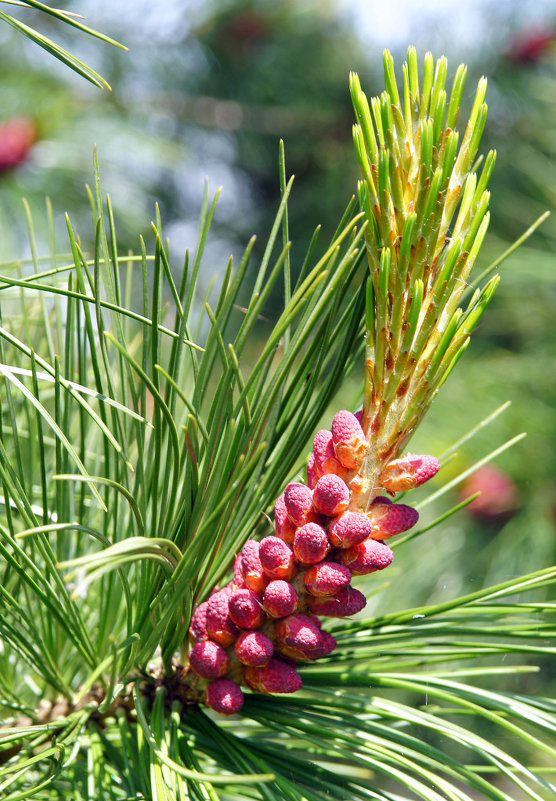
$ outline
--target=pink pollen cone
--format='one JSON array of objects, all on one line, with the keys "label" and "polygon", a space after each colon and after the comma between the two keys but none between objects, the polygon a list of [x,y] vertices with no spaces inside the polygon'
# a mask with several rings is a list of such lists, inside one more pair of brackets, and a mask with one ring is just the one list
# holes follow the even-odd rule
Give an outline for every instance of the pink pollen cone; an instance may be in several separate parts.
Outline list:
[{"label": "pink pollen cone", "polygon": [[252,540],[247,540],[244,545],[241,552],[242,562],[242,571],[246,587],[257,593],[262,593],[268,583],[268,579],[263,570],[259,555],[259,542]]},{"label": "pink pollen cone", "polygon": [[259,555],[262,566],[265,573],[270,579],[291,579],[295,572],[295,565],[292,551],[286,543],[277,537],[273,536],[265,537],[260,543],[259,550]]},{"label": "pink pollen cone", "polygon": [[337,458],[344,467],[354,469],[359,468],[364,458],[367,447],[365,436],[359,421],[355,415],[350,412],[345,410],[341,410],[334,415],[332,426],[332,433],[334,449]]},{"label": "pink pollen cone", "polygon": [[295,526],[299,526],[303,525],[311,520],[313,511],[312,496],[312,490],[307,486],[298,482],[290,482],[286,487],[284,493],[284,503],[290,520]]},{"label": "pink pollen cone", "polygon": [[305,574],[304,579],[305,587],[310,594],[317,597],[334,595],[344,587],[350,583],[351,577],[350,571],[346,566],[332,562],[323,562],[310,568]]},{"label": "pink pollen cone", "polygon": [[372,530],[371,537],[375,539],[386,539],[409,529],[415,525],[419,517],[417,510],[410,506],[403,504],[390,503],[389,504],[373,503],[369,509],[367,514],[372,524]]},{"label": "pink pollen cone", "polygon": [[318,647],[314,653],[313,658],[320,658],[327,655],[331,653],[336,649],[337,645],[337,641],[332,635],[325,631],[321,631],[320,634],[321,635]]},{"label": "pink pollen cone", "polygon": [[291,521],[288,515],[284,499],[284,494],[281,494],[275,504],[274,511],[275,527],[276,535],[289,544],[293,543],[296,527]]},{"label": "pink pollen cone", "polygon": [[270,581],[264,593],[263,602],[264,608],[268,615],[274,618],[286,617],[294,612],[298,602],[298,596],[294,586],[283,580]]},{"label": "pink pollen cone", "polygon": [[393,502],[391,498],[390,498],[386,495],[382,495],[375,497],[374,500],[373,499],[371,506],[375,504],[392,504]]},{"label": "pink pollen cone", "polygon": [[206,704],[219,713],[226,715],[231,715],[239,711],[243,704],[244,699],[242,691],[237,683],[229,679],[221,678],[212,682],[208,686],[206,692]]},{"label": "pink pollen cone", "polygon": [[313,451],[316,470],[321,475],[328,473],[333,473],[345,479],[348,477],[349,470],[340,463],[336,456],[333,443],[332,433],[325,429],[317,431],[313,443]]},{"label": "pink pollen cone", "polygon": [[388,492],[393,493],[415,488],[433,477],[439,471],[440,463],[436,456],[408,454],[387,464],[379,478],[379,485],[385,488]]},{"label": "pink pollen cone", "polygon": [[316,509],[323,514],[330,517],[338,515],[345,511],[348,507],[350,499],[350,492],[343,479],[334,474],[328,474],[322,476],[318,481],[313,492],[313,503]]},{"label": "pink pollen cone", "polygon": [[239,631],[229,615],[229,601],[233,591],[227,587],[211,595],[208,601],[206,621],[206,627],[209,637],[216,642],[225,647],[231,644],[239,635]]},{"label": "pink pollen cone", "polygon": [[308,458],[306,470],[307,478],[307,484],[310,489],[314,489],[319,477],[320,477],[315,464],[315,458],[313,453],[311,453]]},{"label": "pink pollen cone", "polygon": [[256,593],[248,589],[239,589],[234,591],[229,600],[229,614],[235,624],[241,628],[246,629],[255,629],[260,627],[264,621],[265,617],[260,598]]},{"label": "pink pollen cone", "polygon": [[252,689],[265,693],[292,693],[298,691],[302,685],[301,679],[294,667],[278,659],[271,659],[266,667],[258,668],[247,667],[244,671],[245,680]]},{"label": "pink pollen cone", "polygon": [[210,640],[196,643],[189,655],[189,661],[192,668],[197,674],[206,679],[215,679],[223,676],[228,671],[229,665],[229,659],[226,650],[219,644]]},{"label": "pink pollen cone", "polygon": [[206,619],[208,604],[208,602],[202,602],[196,609],[193,614],[191,619],[189,632],[193,639],[197,641],[208,640],[208,634],[206,628]]},{"label": "pink pollen cone", "polygon": [[234,563],[234,576],[233,583],[236,588],[241,589],[245,588],[245,583],[243,575],[243,558],[241,553],[238,553],[235,558]]},{"label": "pink pollen cone", "polygon": [[309,607],[315,614],[332,617],[347,617],[355,614],[362,610],[366,604],[365,596],[358,590],[349,585],[334,596],[329,598],[312,598],[309,603]]},{"label": "pink pollen cone", "polygon": [[340,551],[338,557],[342,563],[348,567],[352,574],[359,575],[365,575],[385,568],[390,565],[394,557],[392,550],[382,542],[374,539],[368,539],[351,548]]},{"label": "pink pollen cone", "polygon": [[268,664],[273,655],[274,649],[272,641],[264,634],[259,631],[244,631],[237,640],[235,646],[236,655],[240,662],[245,665],[255,667],[261,667]]},{"label": "pink pollen cone", "polygon": [[296,557],[302,564],[315,564],[321,561],[326,555],[330,549],[330,545],[326,531],[322,527],[315,523],[309,523],[297,529],[294,540],[293,549]]},{"label": "pink pollen cone", "polygon": [[328,527],[328,536],[333,546],[341,548],[347,548],[357,544],[371,535],[372,529],[372,524],[369,516],[365,514],[356,512],[346,512],[333,520]]},{"label": "pink pollen cone", "polygon": [[308,616],[301,614],[293,614],[287,618],[281,619],[275,625],[276,644],[281,653],[296,659],[313,658],[313,654],[318,650],[321,642],[321,631]]}]

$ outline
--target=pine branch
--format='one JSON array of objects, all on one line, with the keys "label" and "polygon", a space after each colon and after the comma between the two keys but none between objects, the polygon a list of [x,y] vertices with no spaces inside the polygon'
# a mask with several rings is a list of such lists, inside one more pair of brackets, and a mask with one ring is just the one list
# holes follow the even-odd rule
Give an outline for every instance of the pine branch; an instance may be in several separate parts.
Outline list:
[{"label": "pine branch", "polygon": [[[522,798],[542,799],[555,790],[547,765],[556,755],[556,705],[529,682],[553,658],[555,568],[547,568],[438,604],[349,619],[367,600],[351,581],[378,596],[375,572],[390,563],[398,546],[437,527],[465,504],[449,507],[413,530],[418,510],[377,494],[380,488],[400,497],[439,468],[416,476],[412,459],[399,455],[466,345],[495,288],[496,278],[476,291],[463,311],[470,273],[488,224],[488,182],[495,158],[489,153],[480,174],[474,168],[486,112],[482,80],[460,144],[455,127],[466,71],[460,66],[448,94],[446,61],[426,56],[420,85],[415,52],[410,49],[400,93],[390,55],[385,54],[385,94],[367,101],[355,76],[350,79],[357,120],[354,137],[362,172],[358,215],[351,202],[338,229],[325,246],[314,236],[302,259],[288,242],[288,199],[292,189],[280,147],[280,205],[259,265],[254,265],[252,240],[236,267],[230,258],[218,292],[202,294],[205,252],[217,199],[205,194],[196,246],[175,266],[156,211],[151,249],[140,239],[137,255],[119,254],[115,218],[102,193],[97,167],[91,199],[95,247],[86,254],[68,218],[69,257],[52,255],[50,265],[36,255],[30,211],[31,262],[2,266],[0,465],[0,638],[0,792],[5,799],[192,799],[196,801],[357,799],[450,801],[496,800]],[[315,437],[305,482],[295,480],[312,437],[344,379],[364,364],[362,421],[344,409]],[[275,650],[270,663],[252,664],[242,645],[251,633]],[[216,585],[228,582],[224,618],[203,622],[199,609],[218,611]],[[265,592],[273,582],[298,600],[290,613],[280,614],[284,597]],[[501,406],[447,450],[445,459],[505,409]],[[420,510],[440,499],[464,474],[421,497]],[[284,305],[273,322],[259,320],[277,291]],[[205,647],[221,659],[216,679],[198,657]],[[317,541],[299,531],[325,538],[320,558],[304,558]],[[479,464],[519,441],[518,435],[480,459]],[[326,571],[345,582],[333,593]],[[257,605],[235,609],[230,599],[251,600]],[[275,543],[287,561],[272,562]],[[383,562],[363,563],[376,550]],[[318,616],[332,618],[322,630],[316,622]],[[393,550],[383,541],[398,534]]]}]

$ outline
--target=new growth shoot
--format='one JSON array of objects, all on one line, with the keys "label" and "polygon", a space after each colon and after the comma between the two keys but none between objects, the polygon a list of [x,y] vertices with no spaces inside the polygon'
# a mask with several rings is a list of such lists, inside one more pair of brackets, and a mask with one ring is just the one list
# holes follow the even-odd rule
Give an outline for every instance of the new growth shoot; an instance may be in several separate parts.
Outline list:
[{"label": "new growth shoot", "polygon": [[367,441],[365,458],[351,485],[355,493],[353,508],[366,509],[379,491],[379,477],[385,465],[401,454],[438,390],[469,343],[469,337],[490,300],[498,282],[498,275],[474,292],[465,310],[459,306],[489,223],[489,182],[495,161],[495,152],[490,150],[478,172],[478,148],[487,114],[485,77],[479,81],[470,115],[462,136],[455,130],[467,71],[463,64],[457,69],[449,94],[446,88],[447,60],[443,56],[434,63],[431,53],[426,54],[420,82],[416,50],[410,47],[403,69],[403,92],[398,91],[392,56],[387,50],[384,55],[385,92],[368,100],[355,73],[350,76],[351,94],[357,120],[352,132],[362,175],[358,185],[359,202],[367,220],[366,245],[370,273],[367,286],[365,383],[362,425]]}]

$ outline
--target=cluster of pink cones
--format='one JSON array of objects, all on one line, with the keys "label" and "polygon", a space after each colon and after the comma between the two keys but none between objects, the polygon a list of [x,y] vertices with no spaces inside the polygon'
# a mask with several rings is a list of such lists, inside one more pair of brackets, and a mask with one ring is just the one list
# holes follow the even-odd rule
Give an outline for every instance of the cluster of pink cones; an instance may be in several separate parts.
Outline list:
[{"label": "cluster of pink cones", "polygon": [[[367,446],[359,415],[343,410],[334,415],[331,431],[321,430],[316,435],[307,466],[307,484],[291,481],[274,504],[275,534],[257,542],[249,539],[235,559],[233,580],[197,607],[189,629],[193,644],[188,660],[200,686],[205,685],[205,702],[216,711],[228,715],[239,711],[243,702],[242,684],[263,693],[291,693],[301,688],[301,679],[296,669],[297,660],[313,660],[331,653],[337,645],[333,636],[321,628],[320,617],[348,617],[362,610],[366,603],[365,595],[351,585],[351,578],[384,569],[392,562],[393,552],[383,541],[412,527],[418,520],[417,510],[378,495],[366,510],[357,509],[358,472],[364,461]],[[440,462],[432,456],[407,455],[387,463],[377,484],[390,494],[421,485],[438,471]]]}]

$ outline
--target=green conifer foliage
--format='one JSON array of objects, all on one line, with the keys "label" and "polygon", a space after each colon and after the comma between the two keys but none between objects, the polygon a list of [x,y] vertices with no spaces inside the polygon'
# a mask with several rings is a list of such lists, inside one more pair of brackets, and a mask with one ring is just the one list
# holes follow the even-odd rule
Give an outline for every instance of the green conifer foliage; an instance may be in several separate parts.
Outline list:
[{"label": "green conifer foliage", "polygon": [[[86,254],[68,216],[68,245],[39,256],[30,220],[31,259],[0,268],[0,486],[0,795],[6,799],[221,801],[240,799],[329,801],[351,799],[450,801],[544,799],[554,794],[556,703],[528,682],[537,658],[553,656],[554,616],[546,595],[556,581],[556,568],[546,568],[433,605],[401,610],[382,608],[376,572],[389,566],[400,543],[420,537],[423,570],[444,521],[460,508],[441,508],[437,518],[417,525],[416,511],[399,496],[437,473],[437,458],[404,453],[408,440],[463,351],[496,286],[497,278],[468,293],[469,276],[488,226],[488,183],[495,155],[479,160],[479,141],[486,117],[485,80],[480,81],[467,127],[456,133],[466,68],[459,67],[447,92],[447,61],[425,56],[421,78],[416,53],[410,48],[399,90],[391,57],[385,53],[385,93],[368,102],[355,75],[350,81],[357,122],[353,133],[363,179],[340,224],[324,244],[316,231],[299,271],[292,270],[286,205],[292,188],[280,150],[281,203],[260,260],[252,265],[253,240],[236,266],[230,258],[220,288],[202,297],[200,286],[215,203],[207,191],[194,247],[176,262],[156,213],[151,247],[140,237],[137,254],[120,253],[111,201],[103,196],[97,166],[91,200],[95,246]],[[361,373],[362,413],[334,409],[336,391],[354,370]],[[280,288],[284,308],[262,342],[255,342],[267,299]],[[300,471],[313,441],[306,477]],[[323,418],[331,420],[331,430],[317,428]],[[390,580],[411,584],[411,573]]]}]

